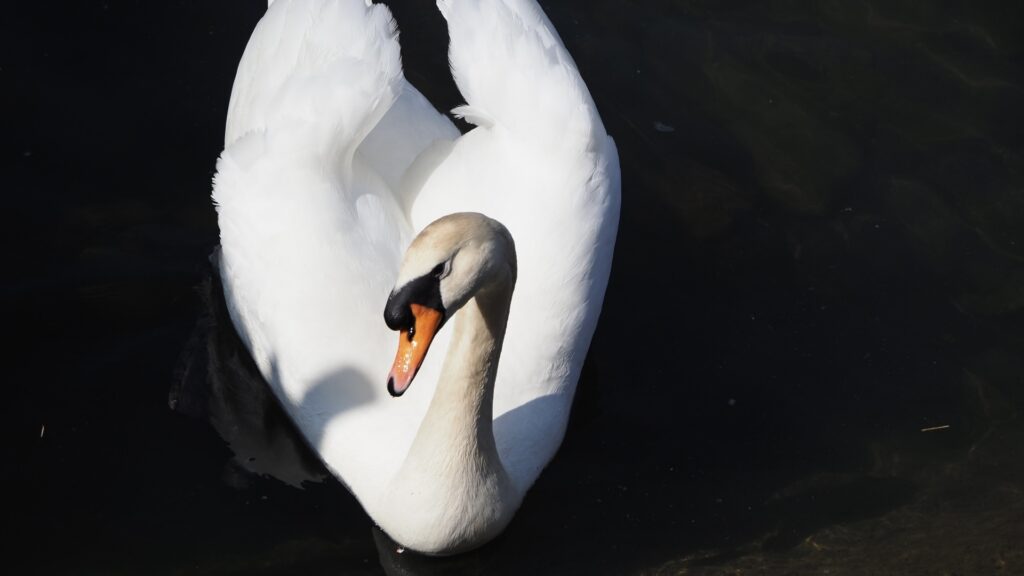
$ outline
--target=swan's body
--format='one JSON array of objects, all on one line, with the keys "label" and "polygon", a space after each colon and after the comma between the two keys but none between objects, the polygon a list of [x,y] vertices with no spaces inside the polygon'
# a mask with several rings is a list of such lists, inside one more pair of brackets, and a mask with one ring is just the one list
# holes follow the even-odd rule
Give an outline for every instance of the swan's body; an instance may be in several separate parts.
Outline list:
[{"label": "swan's body", "polygon": [[[452,71],[468,105],[459,111],[478,127],[463,136],[402,77],[396,33],[388,9],[359,0],[276,0],[258,26],[239,65],[214,190],[221,231],[221,272],[233,321],[275,394],[328,467],[348,486],[374,520],[401,544],[426,553],[452,553],[480,545],[504,529],[526,491],[561,444],[577,379],[598,317],[609,272],[619,207],[618,157],[577,70],[545,16],[532,0],[455,0],[438,2],[450,26]],[[402,254],[417,232],[444,215],[468,211],[483,213],[504,225],[514,239],[517,280],[506,304],[470,296],[455,309],[454,328],[440,330],[409,392],[399,400],[389,396],[383,381],[394,356],[394,335],[380,318],[390,290],[404,285],[416,254]],[[502,334],[485,329],[497,320]],[[496,363],[489,373],[473,368]]]}]

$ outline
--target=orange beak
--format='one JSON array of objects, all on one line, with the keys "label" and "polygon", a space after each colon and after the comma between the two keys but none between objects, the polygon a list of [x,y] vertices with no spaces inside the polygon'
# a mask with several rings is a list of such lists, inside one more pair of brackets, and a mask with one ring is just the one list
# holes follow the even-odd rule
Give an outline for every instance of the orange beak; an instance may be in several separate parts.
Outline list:
[{"label": "orange beak", "polygon": [[434,337],[443,322],[444,316],[443,312],[417,304],[411,304],[410,309],[415,319],[414,325],[410,330],[399,332],[399,344],[395,360],[388,379],[388,392],[395,397],[400,396],[407,390],[419,369]]}]

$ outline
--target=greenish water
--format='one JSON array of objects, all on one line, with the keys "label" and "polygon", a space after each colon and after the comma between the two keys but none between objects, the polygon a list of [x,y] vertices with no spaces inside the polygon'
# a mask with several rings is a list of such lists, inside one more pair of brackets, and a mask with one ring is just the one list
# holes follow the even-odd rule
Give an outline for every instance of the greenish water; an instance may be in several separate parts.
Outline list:
[{"label": "greenish water", "polygon": [[[7,562],[20,574],[1024,574],[1024,302],[1024,69],[1022,55],[1024,8],[1014,2],[542,1],[578,65],[619,148],[623,173],[622,223],[604,312],[582,377],[566,442],[503,537],[476,553],[443,561],[398,554],[339,483],[328,479],[300,490],[248,471],[258,467],[225,447],[244,438],[315,476],[323,474],[267,400],[222,317],[208,259],[218,240],[208,194],[235,65],[262,9],[261,2],[15,4],[2,23],[0,73],[15,89],[3,151],[9,167],[4,302],[10,336],[8,420],[16,432],[8,520],[22,537]],[[399,24],[407,76],[440,108],[453,108],[460,99],[446,73],[446,31],[431,2],[390,2]]]}]

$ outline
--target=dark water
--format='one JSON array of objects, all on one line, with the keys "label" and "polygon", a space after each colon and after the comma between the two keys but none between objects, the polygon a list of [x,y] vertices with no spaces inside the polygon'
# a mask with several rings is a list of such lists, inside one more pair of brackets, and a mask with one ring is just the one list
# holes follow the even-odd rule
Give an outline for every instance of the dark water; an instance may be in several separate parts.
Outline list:
[{"label": "dark water", "polygon": [[[542,2],[577,62],[621,151],[624,208],[613,275],[564,446],[504,536],[476,553],[445,561],[398,554],[336,481],[307,484],[305,491],[247,471],[259,466],[230,452],[224,440],[266,445],[280,458],[320,473],[247,375],[247,361],[222,323],[207,259],[218,239],[208,195],[235,66],[262,8],[262,2],[12,2],[0,24],[0,77],[12,102],[5,116],[4,326],[9,336],[5,408],[15,446],[3,469],[9,482],[4,518],[20,536],[3,562],[26,574],[1024,574],[1024,269],[1024,5],[1014,2],[589,1]],[[445,31],[430,2],[390,2],[400,26],[407,76],[438,105],[448,109],[460,101],[445,71]]]}]

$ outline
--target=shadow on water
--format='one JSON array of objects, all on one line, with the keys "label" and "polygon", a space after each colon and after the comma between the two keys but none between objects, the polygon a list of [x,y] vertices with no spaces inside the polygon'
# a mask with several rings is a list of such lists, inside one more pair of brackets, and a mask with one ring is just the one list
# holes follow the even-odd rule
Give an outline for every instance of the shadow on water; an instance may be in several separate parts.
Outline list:
[{"label": "shadow on water", "polygon": [[228,314],[219,277],[212,275],[198,289],[204,310],[182,356],[178,379],[169,394],[169,405],[172,410],[208,422],[232,450],[233,457],[225,466],[225,479],[232,485],[245,486],[247,474],[268,474],[290,485],[299,486],[305,481],[318,481],[324,479],[324,472],[315,453],[307,445],[291,420],[283,411],[234,329]]}]

